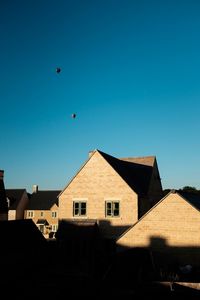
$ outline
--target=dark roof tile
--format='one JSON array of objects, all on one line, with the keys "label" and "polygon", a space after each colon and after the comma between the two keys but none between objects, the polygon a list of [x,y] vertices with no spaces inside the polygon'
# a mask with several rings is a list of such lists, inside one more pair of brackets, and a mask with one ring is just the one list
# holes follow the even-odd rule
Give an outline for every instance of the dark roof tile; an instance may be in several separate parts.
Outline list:
[{"label": "dark roof tile", "polygon": [[27,210],[49,210],[54,204],[58,205],[58,196],[61,191],[59,190],[47,190],[45,191],[39,191],[35,193],[32,194],[28,205],[27,208]]},{"label": "dark roof tile", "polygon": [[155,157],[151,156],[150,157],[134,158],[127,158],[119,159],[102,152],[98,150],[98,151],[115,170],[125,181],[138,195],[143,196],[147,194],[148,192],[151,179],[153,170],[153,166],[155,161]]},{"label": "dark roof tile", "polygon": [[27,189],[6,189],[6,197],[10,200],[10,204],[9,208],[10,210],[14,209],[13,210],[17,208],[18,204],[20,201],[23,195],[26,190]]},{"label": "dark roof tile", "polygon": [[193,206],[199,210],[200,210],[200,195],[198,194],[187,192],[181,191],[177,191],[179,195],[180,195],[186,200]]}]

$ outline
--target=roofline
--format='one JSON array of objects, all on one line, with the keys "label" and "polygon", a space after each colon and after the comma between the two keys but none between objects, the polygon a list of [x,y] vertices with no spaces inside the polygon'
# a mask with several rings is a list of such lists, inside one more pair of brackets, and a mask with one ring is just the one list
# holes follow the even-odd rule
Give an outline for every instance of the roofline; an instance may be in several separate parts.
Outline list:
[{"label": "roofline", "polygon": [[15,190],[18,191],[22,191],[23,189],[23,191],[27,189],[25,188],[5,188],[5,191],[9,191],[13,190],[11,191]]},{"label": "roofline", "polygon": [[[62,189],[49,189],[41,190],[43,189],[38,189],[38,192],[52,192],[60,191]],[[36,195],[37,193],[37,192],[35,193]]]},{"label": "roofline", "polygon": [[[155,160],[157,163],[156,155],[149,155],[147,156],[128,157],[125,157],[117,158],[123,161],[126,161],[131,162],[137,164],[143,165],[145,166],[149,166],[153,167],[155,164]],[[137,162],[133,162],[130,160],[135,159],[139,159],[137,160],[142,159],[140,160],[145,159],[151,159],[149,158],[153,159],[153,164],[145,164]]]},{"label": "roofline", "polygon": [[[98,150],[98,151],[101,155],[103,158],[115,172],[131,190],[132,191],[139,197],[142,196],[136,192],[126,181],[115,169],[104,156],[103,154],[104,152]],[[104,154],[110,156],[113,158],[121,161],[123,159],[117,158],[106,153]]]},{"label": "roofline", "polygon": [[[114,169],[116,168],[112,168],[114,167],[108,162],[110,161],[107,161],[105,157],[104,157],[102,153],[104,153],[104,152],[98,150],[98,151],[101,155],[103,158],[115,172],[131,190],[132,191],[139,197],[140,195],[126,182],[124,178],[123,180],[123,177]],[[120,159],[105,153],[107,155],[113,157],[115,159],[121,160]]]},{"label": "roofline", "polygon": [[59,198],[63,193],[64,191],[71,183],[80,172],[88,162],[91,158],[96,152],[100,152],[96,149],[95,149],[88,158],[81,166],[75,174],[64,187],[58,195],[57,197]]},{"label": "roofline", "polygon": [[[124,182],[137,196],[139,196],[135,191],[121,176],[112,166],[106,159],[103,154],[104,152],[101,151],[97,149],[96,148],[88,158],[86,161],[80,168],[72,178],[63,189],[59,195],[56,197],[60,197],[64,191],[71,183],[78,174],[85,166],[95,153],[98,152],[101,156],[109,165],[115,172]],[[106,153],[104,154],[107,155],[108,155],[116,159],[117,159],[121,160],[120,159],[112,156]]]},{"label": "roofline", "polygon": [[167,197],[171,194],[176,194],[178,195],[185,201],[199,212],[200,210],[198,209],[187,200],[187,199],[177,192],[178,191],[173,189],[168,193],[158,202],[149,210],[134,224],[128,228],[125,232],[120,235],[116,240],[117,241],[122,237],[130,230],[134,227],[141,221],[157,206],[162,202],[164,201],[166,197]]}]

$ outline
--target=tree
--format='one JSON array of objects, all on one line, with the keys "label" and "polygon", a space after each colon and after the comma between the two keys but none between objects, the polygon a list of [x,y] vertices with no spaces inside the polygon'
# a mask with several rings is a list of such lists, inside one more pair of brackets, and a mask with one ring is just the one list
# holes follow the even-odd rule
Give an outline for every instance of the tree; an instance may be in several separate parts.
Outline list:
[{"label": "tree", "polygon": [[189,186],[185,186],[181,189],[179,189],[180,191],[196,194],[200,194],[200,190],[196,189],[196,187]]}]

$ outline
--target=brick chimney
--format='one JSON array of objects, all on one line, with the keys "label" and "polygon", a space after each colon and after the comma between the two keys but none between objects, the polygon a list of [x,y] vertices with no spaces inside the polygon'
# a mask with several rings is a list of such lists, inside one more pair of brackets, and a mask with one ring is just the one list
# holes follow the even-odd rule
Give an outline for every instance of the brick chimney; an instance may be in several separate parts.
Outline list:
[{"label": "brick chimney", "polygon": [[8,220],[8,208],[6,194],[4,183],[4,171],[2,170],[0,170],[0,220]]}]

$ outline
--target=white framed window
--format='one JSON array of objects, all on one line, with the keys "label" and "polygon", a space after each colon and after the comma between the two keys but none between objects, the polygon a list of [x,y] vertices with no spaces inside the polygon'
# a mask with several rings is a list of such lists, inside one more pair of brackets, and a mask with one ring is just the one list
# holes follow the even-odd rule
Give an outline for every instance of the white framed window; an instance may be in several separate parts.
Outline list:
[{"label": "white framed window", "polygon": [[106,201],[105,204],[105,213],[106,217],[119,217],[120,215],[120,202],[118,201]]},{"label": "white framed window", "polygon": [[39,224],[38,227],[40,231],[44,234],[44,225],[43,224]]},{"label": "white framed window", "polygon": [[42,211],[41,210],[40,216],[43,217],[44,216],[44,212]]},{"label": "white framed window", "polygon": [[57,211],[52,211],[52,218],[57,218]]},{"label": "white framed window", "polygon": [[34,211],[27,211],[27,217],[29,218],[33,218],[34,216]]},{"label": "white framed window", "polygon": [[58,228],[58,225],[57,224],[53,224],[51,228],[52,232],[56,232]]},{"label": "white framed window", "polygon": [[77,217],[77,216],[81,217],[79,216],[86,216],[87,210],[87,205],[86,201],[74,201],[73,204],[73,216]]}]

